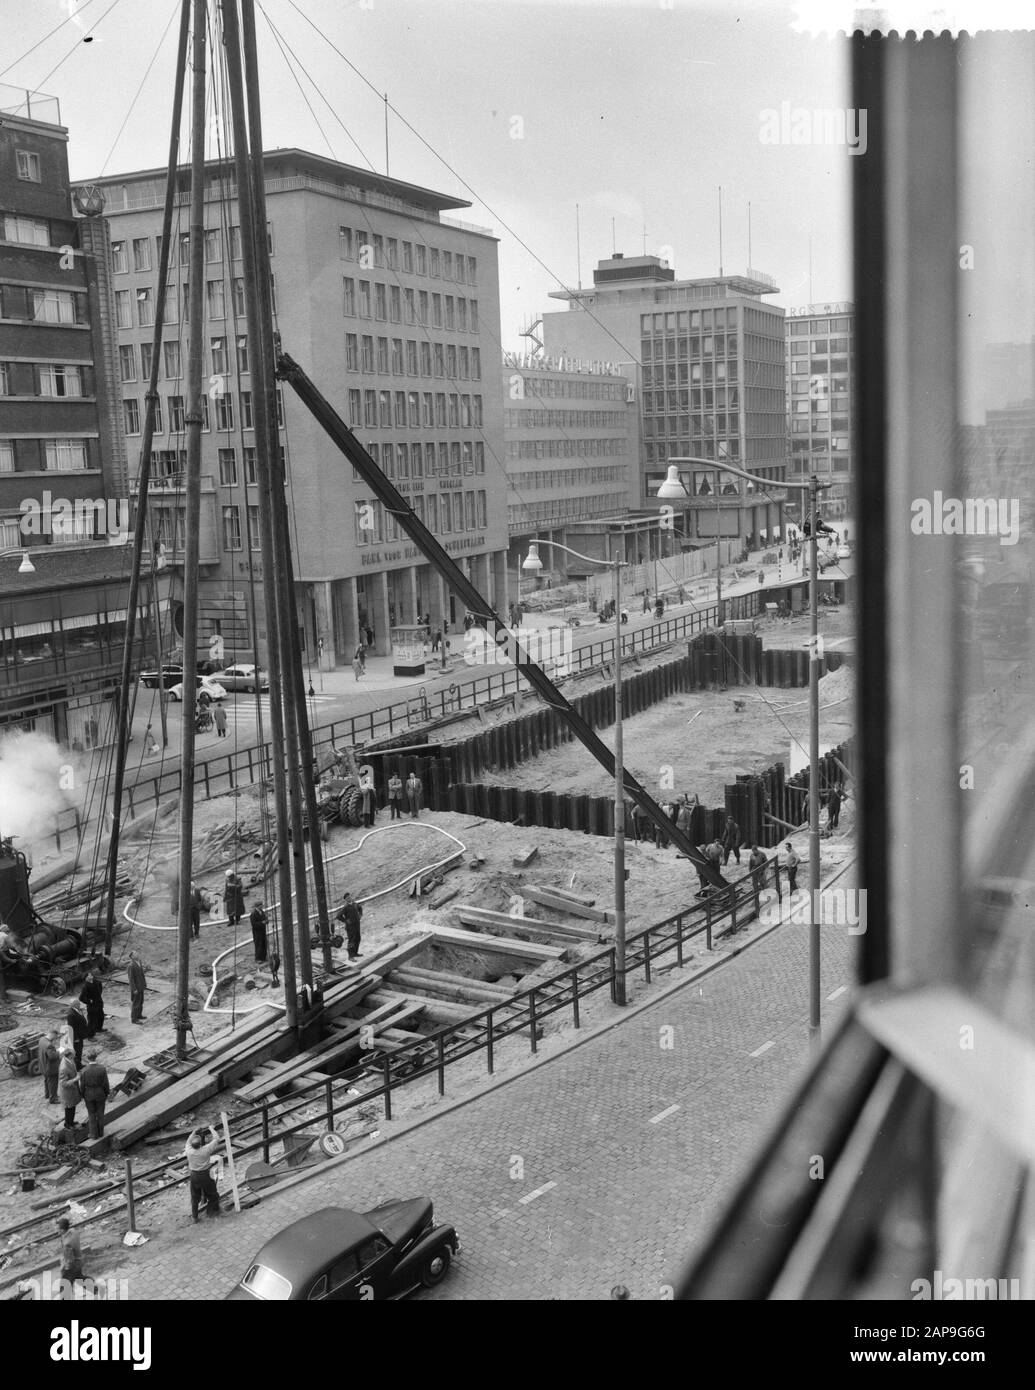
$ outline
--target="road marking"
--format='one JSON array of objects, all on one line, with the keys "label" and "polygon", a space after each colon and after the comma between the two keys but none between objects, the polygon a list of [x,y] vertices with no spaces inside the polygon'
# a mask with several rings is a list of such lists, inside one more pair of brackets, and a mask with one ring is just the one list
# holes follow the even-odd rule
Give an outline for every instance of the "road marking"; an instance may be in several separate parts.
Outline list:
[{"label": "road marking", "polygon": [[753,1059],[759,1057],[769,1049],[774,1046],[774,1040],[769,1040],[757,1049],[749,1054]]},{"label": "road marking", "polygon": [[661,1112],[650,1119],[649,1123],[654,1124],[658,1123],[681,1108],[679,1104],[672,1104]]},{"label": "road marking", "polygon": [[527,1194],[519,1199],[519,1204],[528,1204],[558,1185],[555,1181],[551,1181]]},{"label": "road marking", "polygon": [[832,1001],[839,997],[842,994],[846,992],[848,986],[841,986],[826,997],[828,1001]]}]

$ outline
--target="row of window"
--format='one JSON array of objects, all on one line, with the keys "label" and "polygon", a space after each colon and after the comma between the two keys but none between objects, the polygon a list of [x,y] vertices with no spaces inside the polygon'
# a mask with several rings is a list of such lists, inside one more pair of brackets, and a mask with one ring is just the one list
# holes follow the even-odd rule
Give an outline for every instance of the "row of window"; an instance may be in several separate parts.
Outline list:
[{"label": "row of window", "polygon": [[597,497],[560,498],[550,501],[517,504],[508,506],[508,521],[513,528],[532,522],[554,519],[560,520],[595,516],[613,511],[616,503],[612,495]]},{"label": "row of window", "polygon": [[[158,268],[161,259],[162,237],[157,234],[153,243],[150,236],[111,241],[111,267],[114,274],[147,272]],[[228,260],[240,262],[243,258],[240,225],[233,225],[227,228],[209,228],[204,230],[204,260],[206,264],[218,264],[224,262],[224,248],[228,253]],[[190,265],[190,231],[178,233],[178,264],[185,269]],[[267,245],[270,256],[274,253],[272,224],[267,221]],[[171,256],[170,265],[175,264],[176,258]],[[155,253],[152,259],[152,244]]]},{"label": "row of window", "polygon": [[688,431],[695,440],[701,434],[722,437],[739,435],[739,415],[720,413],[693,414],[688,419],[685,415],[644,419],[644,436],[648,439],[656,437],[686,435]]},{"label": "row of window", "polygon": [[[740,457],[740,440],[734,436],[718,441],[713,438],[702,438],[695,440],[692,450],[690,440],[684,436],[675,441],[654,443],[648,440],[644,446],[645,458],[647,462],[663,462],[670,457],[681,457],[692,453],[696,456],[714,460],[728,459],[736,462]],[[757,441],[747,440],[749,446]]]},{"label": "row of window", "polygon": [[568,439],[521,441],[507,441],[507,457],[513,459],[537,459],[569,457],[625,456],[627,452],[627,440],[623,438],[591,439]]},{"label": "row of window", "polygon": [[481,349],[436,342],[409,340],[345,333],[346,367],[349,372],[375,373],[456,379],[481,379]]},{"label": "row of window", "polygon": [[0,396],[79,398],[94,395],[94,367],[87,365],[69,365],[53,363],[0,362]]},{"label": "row of window", "polygon": [[[846,432],[849,428],[847,419],[833,421],[825,417],[817,417],[812,419],[798,420],[793,420],[791,425],[792,433],[801,435],[818,434],[829,434],[837,427]],[[848,434],[844,433],[836,447],[847,450],[849,446]]]},{"label": "row of window", "polygon": [[402,391],[349,389],[347,403],[349,425],[370,428],[464,428],[481,427],[483,423],[483,398],[479,395]]},{"label": "row of window", "polygon": [[39,322],[51,324],[85,324],[89,322],[86,292],[3,284],[0,287],[0,318],[23,322]]},{"label": "row of window", "polygon": [[710,335],[660,339],[642,339],[641,356],[643,362],[696,358],[703,356],[737,356],[739,337],[734,333],[727,334],[720,332]]},{"label": "row of window", "polygon": [[610,483],[626,483],[628,470],[623,466],[600,466],[596,467],[530,471],[510,475],[511,488],[518,491],[562,488]]},{"label": "row of window", "polygon": [[[644,389],[663,387],[685,386],[692,380],[697,383],[734,382],[738,381],[738,363],[735,358],[727,362],[717,361],[694,364],[692,378],[690,363],[684,362],[642,367]],[[755,369],[752,363],[752,376]]]},{"label": "row of window", "polygon": [[[187,449],[158,449],[152,451],[151,458],[152,478],[156,481],[181,478],[185,474],[187,463]],[[219,481],[224,486],[237,486],[239,480],[236,449],[231,447],[218,449]],[[258,486],[256,446],[244,445],[242,449],[244,481],[247,486]],[[283,446],[279,446],[281,468],[285,466],[286,460]]]},{"label": "row of window", "polygon": [[836,409],[838,401],[847,409],[849,401],[849,396],[847,392],[839,393],[836,397],[832,395],[830,384],[827,376],[821,375],[816,375],[808,378],[797,376],[790,381],[791,396],[795,396],[808,394],[817,398],[829,397],[834,400]]},{"label": "row of window", "polygon": [[[216,431],[232,431],[235,427],[235,397],[233,392],[220,392],[212,395],[213,413],[209,411],[209,394],[202,395],[202,431],[210,431],[214,412]],[[168,431],[173,434],[182,433],[186,428],[186,398],[182,395],[169,395],[168,399]],[[124,428],[127,435],[140,435],[143,413],[138,398],[123,398]],[[252,391],[241,391],[240,396],[240,428],[250,430],[254,428]],[[165,432],[161,397],[155,401],[155,415],[154,432],[160,434]],[[277,403],[278,425],[282,428],[284,424],[283,397],[281,388],[277,388]]]},{"label": "row of window", "polygon": [[666,391],[644,392],[644,414],[662,413],[680,410],[685,411],[691,409],[698,410],[714,407],[733,410],[739,408],[740,398],[739,386],[724,386],[689,389],[684,388]]},{"label": "row of window", "polygon": [[416,290],[343,276],[343,311],[345,316],[424,325],[455,331],[478,332],[478,300]]},{"label": "row of window", "polygon": [[341,226],[339,230],[339,254],[342,259],[358,261],[363,268],[384,268],[474,285],[477,283],[477,262],[475,257],[443,250],[421,243],[401,242],[401,263],[400,258],[400,242],[395,238]]},{"label": "row of window", "polygon": [[710,309],[649,314],[641,314],[641,335],[682,333],[712,329],[736,328],[738,311],[737,305]]},{"label": "row of window", "polygon": [[[485,528],[487,521],[487,495],[484,490],[461,492],[457,490],[450,494],[421,496],[415,496],[410,503],[417,516],[433,533],[448,534]],[[361,547],[384,542],[391,542],[405,537],[394,516],[383,508],[379,501],[372,499],[355,502],[354,518],[356,544]]]},{"label": "row of window", "polygon": [[[156,291],[151,286],[142,286],[135,289],[115,290],[116,326],[121,329],[152,326],[155,318]],[[205,282],[205,311],[207,320],[212,321],[227,318],[226,283],[221,278]],[[244,276],[230,278],[230,302],[231,316],[236,319],[244,319],[246,312]],[[180,322],[180,301],[176,286],[167,285],[163,320],[169,324]],[[189,286],[182,284],[182,321],[187,322],[189,318]],[[272,311],[276,312],[275,280],[270,276]]]},{"label": "row of window", "polygon": [[525,410],[509,409],[504,412],[505,418],[505,427],[517,429],[528,428],[604,428],[625,427],[628,423],[628,415],[623,411],[587,410]]},{"label": "row of window", "polygon": [[787,328],[790,335],[795,336],[817,335],[832,333],[846,333],[851,331],[853,321],[847,317],[812,319],[799,318],[787,320]]},{"label": "row of window", "polygon": [[[523,376],[524,395],[529,398],[558,397],[620,401],[625,401],[627,386],[625,382],[575,381],[547,377]],[[508,372],[505,364],[504,370],[513,382],[513,375]]]},{"label": "row of window", "polygon": [[[484,443],[480,441],[454,441],[422,444],[367,444],[367,452],[387,477],[401,480],[470,475],[483,475],[485,471]],[[361,475],[353,468],[353,481],[362,482]]]},{"label": "row of window", "polygon": [[0,234],[4,241],[41,247],[48,247],[52,244],[50,226],[47,220],[17,214],[3,213],[0,217]]},{"label": "row of window", "polygon": [[850,347],[850,340],[846,337],[833,337],[820,339],[793,341],[789,344],[791,356],[798,356],[808,354],[820,354],[824,355],[841,353],[848,354]]},{"label": "row of window", "polygon": [[91,444],[95,442],[87,439],[0,439],[0,473],[53,471],[58,472],[80,472],[100,465],[91,461]]}]

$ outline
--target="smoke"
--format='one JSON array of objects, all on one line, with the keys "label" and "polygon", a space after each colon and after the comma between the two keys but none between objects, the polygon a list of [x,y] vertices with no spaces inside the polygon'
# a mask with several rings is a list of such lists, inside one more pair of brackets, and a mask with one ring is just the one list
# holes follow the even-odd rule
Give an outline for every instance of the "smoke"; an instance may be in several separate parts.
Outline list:
[{"label": "smoke", "polygon": [[69,760],[69,753],[51,738],[39,733],[16,730],[0,737],[0,835],[16,837],[16,846],[24,851],[31,848],[33,841],[50,835],[59,812],[75,804],[74,788],[80,784],[78,769]]}]

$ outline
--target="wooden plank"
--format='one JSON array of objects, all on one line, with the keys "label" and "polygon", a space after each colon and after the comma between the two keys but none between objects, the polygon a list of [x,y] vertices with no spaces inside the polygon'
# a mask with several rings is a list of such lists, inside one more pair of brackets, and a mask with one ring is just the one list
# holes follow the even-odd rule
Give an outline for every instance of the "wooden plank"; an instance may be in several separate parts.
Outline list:
[{"label": "wooden plank", "polygon": [[461,906],[454,910],[457,919],[465,925],[483,929],[494,933],[525,932],[544,936],[553,941],[571,945],[583,941],[598,942],[603,938],[600,930],[494,912]]},{"label": "wooden plank", "polygon": [[456,1002],[483,1005],[497,1005],[502,1006],[509,1002],[509,996],[503,991],[480,990],[468,984],[454,984],[446,981],[438,982],[412,977],[402,972],[397,972],[394,978],[399,985],[418,994],[426,991],[434,997]]},{"label": "wooden plank", "polygon": [[593,906],[575,902],[545,889],[522,885],[522,895],[542,905],[567,912],[571,914],[601,923],[613,923],[613,914]]},{"label": "wooden plank", "polygon": [[537,886],[557,897],[586,906],[593,906],[596,901],[594,897],[576,893],[571,890],[547,884]]},{"label": "wooden plank", "polygon": [[343,1027],[335,1026],[330,1034],[301,1054],[295,1055],[271,1070],[264,1069],[264,1075],[234,1091],[238,1099],[249,1101],[255,1099],[285,1083],[294,1076],[305,1071],[314,1069],[339,1050],[342,1042],[358,1036],[360,1029],[368,1024],[373,1018],[380,1018],[400,1012],[396,1004],[385,1004],[364,1018],[351,1020]]},{"label": "wooden plank", "polygon": [[422,980],[432,984],[454,985],[473,988],[506,998],[513,994],[513,989],[491,982],[450,972],[434,970],[410,965],[406,965],[393,973],[393,979],[400,981],[404,979],[415,981]]},{"label": "wooden plank", "polygon": [[521,868],[526,867],[534,861],[538,856],[539,852],[537,847],[532,847],[515,855],[512,862],[515,867]]},{"label": "wooden plank", "polygon": [[564,953],[562,948],[493,935],[491,940],[480,933],[442,926],[435,926],[430,934],[432,939],[451,946],[463,946],[483,953],[488,951],[494,954],[510,955],[519,959],[540,962],[559,960]]}]

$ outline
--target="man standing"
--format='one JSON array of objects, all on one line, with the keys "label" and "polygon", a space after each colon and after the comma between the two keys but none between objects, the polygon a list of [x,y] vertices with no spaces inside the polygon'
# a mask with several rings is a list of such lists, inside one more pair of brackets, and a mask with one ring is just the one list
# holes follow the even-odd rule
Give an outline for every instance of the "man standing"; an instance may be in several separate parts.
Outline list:
[{"label": "man standing", "polygon": [[363,676],[363,664],[359,655],[358,651],[354,656],[352,663],[355,679],[357,681]]},{"label": "man standing", "polygon": [[361,943],[361,926],[362,906],[355,901],[350,893],[344,893],[342,908],[337,919],[345,926],[347,941],[347,956],[350,961],[360,958],[359,948]]},{"label": "man standing", "polygon": [[643,841],[645,832],[645,813],[642,807],[639,803],[634,801],[631,810],[631,816],[634,835],[637,842]]},{"label": "man standing", "polygon": [[244,913],[245,905],[242,881],[235,871],[231,870],[226,872],[225,905],[230,925],[235,925],[239,923]]},{"label": "man standing", "polygon": [[738,824],[731,816],[727,816],[722,840],[723,864],[727,864],[731,853],[735,855],[737,863],[741,863],[740,856],[741,834]]},{"label": "man standing", "polygon": [[58,1093],[60,1102],[64,1109],[64,1125],[67,1130],[73,1131],[75,1126],[75,1112],[81,1096],[78,1071],[73,1058],[72,1050],[66,1046],[60,1049],[60,1059],[58,1075]]},{"label": "man standing", "polygon": [[838,826],[839,814],[842,802],[842,793],[840,785],[830,792],[827,800],[828,818],[828,830],[832,833]]},{"label": "man standing", "polygon": [[418,817],[421,809],[422,787],[422,782],[415,772],[411,772],[406,782],[406,791],[411,817]]},{"label": "man standing", "polygon": [[226,736],[227,728],[227,718],[225,710],[221,703],[217,703],[213,716],[218,737],[222,738]]},{"label": "man standing", "polygon": [[793,849],[791,842],[786,842],[785,847],[786,853],[784,861],[784,866],[787,873],[790,894],[797,890],[796,876],[800,861]]},{"label": "man standing", "polygon": [[66,1016],[66,1023],[70,1031],[72,1046],[74,1053],[76,1071],[82,1066],[82,1056],[84,1041],[91,1035],[88,1021],[82,1010],[81,1002],[75,1001]]},{"label": "man standing", "polygon": [[403,798],[403,782],[397,773],[393,773],[388,782],[389,805],[391,812],[391,819],[401,819]]},{"label": "man standing", "polygon": [[83,1278],[82,1254],[79,1233],[71,1227],[70,1219],[63,1217],[56,1222],[61,1248],[60,1277],[63,1282],[62,1297],[67,1300],[75,1299],[74,1285],[75,1281]]},{"label": "man standing", "polygon": [[369,778],[362,780],[360,786],[363,823],[365,827],[373,827],[376,811],[376,795],[373,783]]},{"label": "man standing", "polygon": [[87,1063],[80,1075],[80,1083],[87,1111],[89,1127],[89,1137],[94,1140],[103,1137],[103,1127],[106,1102],[111,1090],[107,1070],[98,1060],[98,1052],[94,1050],[89,1054]]},{"label": "man standing", "polygon": [[760,847],[752,845],[747,847],[750,851],[748,865],[754,881],[754,887],[757,894],[764,887],[765,877],[766,856]]},{"label": "man standing", "polygon": [[145,1019],[142,1012],[145,992],[147,987],[145,973],[139,956],[136,951],[131,951],[129,955],[128,974],[131,1004],[131,1023],[140,1023]]},{"label": "man standing", "polygon": [[191,915],[191,937],[197,939],[200,935],[200,925],[202,905],[202,890],[192,882],[191,889],[190,911]]},{"label": "man standing", "polygon": [[205,1197],[207,1217],[218,1217],[220,1213],[218,1189],[210,1171],[211,1159],[220,1146],[219,1136],[213,1127],[206,1127],[210,1138],[207,1143],[202,1139],[203,1128],[197,1128],[191,1132],[184,1150],[188,1165],[192,1222],[197,1222],[201,1198]]},{"label": "man standing", "polygon": [[80,999],[85,1006],[88,1028],[87,1036],[92,1038],[96,1033],[103,1030],[104,1026],[105,1013],[103,1005],[102,988],[96,972],[90,970],[80,993]]},{"label": "man standing", "polygon": [[252,930],[255,962],[262,963],[267,960],[267,918],[264,908],[260,903],[253,907],[250,916],[250,924]]},{"label": "man standing", "polygon": [[57,1047],[57,1032],[50,1031],[41,1035],[38,1043],[37,1052],[40,1074],[43,1081],[45,1100],[51,1104],[56,1104],[58,1100],[57,1089],[58,1085],[59,1055]]}]

